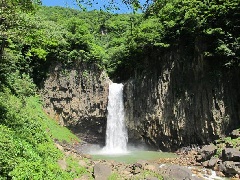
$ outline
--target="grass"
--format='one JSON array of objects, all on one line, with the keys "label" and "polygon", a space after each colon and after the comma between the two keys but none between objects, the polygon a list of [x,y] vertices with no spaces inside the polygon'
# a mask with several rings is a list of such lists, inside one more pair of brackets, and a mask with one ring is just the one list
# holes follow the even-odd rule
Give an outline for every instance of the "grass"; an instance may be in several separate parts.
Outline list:
[{"label": "grass", "polygon": [[77,159],[76,159],[71,156],[69,158],[68,156],[66,160],[67,164],[67,171],[71,173],[69,174],[72,174],[73,177],[75,177],[79,178],[83,176],[84,175],[88,176],[88,178],[89,180],[93,179],[90,174],[85,167],[80,166],[77,161]]},{"label": "grass", "polygon": [[59,124],[55,121],[51,119],[47,118],[45,124],[47,125],[48,129],[47,129],[51,135],[52,138],[56,139],[61,142],[73,143],[74,142],[80,142],[80,139],[75,135],[68,129],[65,127],[58,125]]},{"label": "grass", "polygon": [[115,172],[113,172],[108,178],[108,180],[121,180],[122,179],[121,175]]},{"label": "grass", "polygon": [[155,172],[147,170],[144,170],[144,171],[140,173],[138,177],[134,177],[133,180],[145,179],[149,179],[151,177],[155,177],[159,179],[159,180],[163,180],[163,177],[159,174]]},{"label": "grass", "polygon": [[91,177],[91,174],[87,171],[85,167],[81,167],[78,163],[79,159],[71,159],[68,163],[68,167],[71,168],[66,170],[61,169],[57,162],[60,158],[62,159],[66,158],[64,153],[57,149],[52,139],[55,138],[60,141],[73,142],[80,141],[77,137],[70,132],[67,128],[59,126],[56,122],[48,117],[44,112],[39,97],[35,96],[25,97],[18,97],[8,92],[1,92],[0,95],[0,140],[0,179],[31,179],[35,180],[42,179],[54,180],[63,179],[70,180],[86,174]]},{"label": "grass", "polygon": [[41,103],[39,98],[37,97],[30,97],[28,101],[29,105],[34,108],[33,109],[34,113],[38,113],[42,118],[43,122],[46,127],[46,131],[51,134],[49,135],[54,139],[56,139],[61,142],[73,143],[74,142],[80,142],[80,139],[70,131],[70,130],[63,126],[61,126],[54,120],[48,117],[43,111]]}]

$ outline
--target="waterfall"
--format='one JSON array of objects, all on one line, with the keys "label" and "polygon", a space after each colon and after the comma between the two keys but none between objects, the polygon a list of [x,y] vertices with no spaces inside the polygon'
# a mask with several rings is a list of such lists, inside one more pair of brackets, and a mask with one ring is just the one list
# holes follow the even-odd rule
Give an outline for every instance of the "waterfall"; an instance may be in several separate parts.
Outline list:
[{"label": "waterfall", "polygon": [[107,120],[106,139],[106,145],[103,149],[103,152],[109,154],[113,154],[126,153],[127,151],[127,144],[128,138],[127,131],[125,123],[124,109],[123,100],[123,84],[112,83],[109,87],[108,106],[107,108],[108,112]]}]

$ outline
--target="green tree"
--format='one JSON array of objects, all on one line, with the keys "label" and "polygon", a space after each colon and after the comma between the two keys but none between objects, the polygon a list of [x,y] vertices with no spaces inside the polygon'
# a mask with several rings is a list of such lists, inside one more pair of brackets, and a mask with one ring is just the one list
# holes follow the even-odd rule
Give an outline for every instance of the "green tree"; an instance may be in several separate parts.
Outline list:
[{"label": "green tree", "polygon": [[20,26],[21,24],[21,20],[18,15],[18,12],[31,12],[35,9],[36,5],[41,3],[41,1],[37,0],[34,1],[30,0],[20,0],[22,1],[14,0],[2,0],[0,3],[0,9],[1,15],[0,19],[1,39],[0,38],[1,46],[1,55],[2,55],[4,47],[6,46],[6,41],[8,37],[9,33],[9,29],[16,28]]},{"label": "green tree", "polygon": [[5,51],[5,48],[10,46],[14,47],[14,44],[11,39],[13,37],[18,37],[19,33],[23,32],[23,27],[22,29],[23,21],[22,16],[18,13],[22,12],[26,12],[30,13],[34,11],[36,7],[36,4],[40,4],[40,1],[24,0],[19,1],[17,0],[2,0],[0,3],[0,15],[1,13],[0,20],[0,75],[1,81],[0,88],[5,83],[6,79],[6,74],[10,73],[16,64],[15,60],[20,59],[18,58],[14,58],[14,53],[9,51]]}]

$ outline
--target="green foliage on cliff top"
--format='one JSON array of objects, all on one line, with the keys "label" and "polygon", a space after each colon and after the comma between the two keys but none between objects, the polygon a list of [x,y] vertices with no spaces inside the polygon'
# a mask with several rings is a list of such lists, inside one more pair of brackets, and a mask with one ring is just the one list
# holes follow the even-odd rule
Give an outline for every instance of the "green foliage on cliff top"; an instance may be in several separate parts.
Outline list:
[{"label": "green foliage on cliff top", "polygon": [[81,11],[65,8],[57,7],[47,7],[39,6],[34,14],[23,12],[18,12],[20,26],[9,28],[6,32],[4,51],[0,65],[1,69],[0,75],[5,83],[5,77],[18,69],[22,73],[29,74],[33,79],[35,83],[39,85],[46,76],[50,64],[57,61],[69,65],[71,65],[81,61],[92,63],[96,63],[100,68],[112,72],[118,64],[125,48],[125,43],[129,37],[131,32],[133,29],[132,24],[136,18],[132,18],[133,15],[121,14],[123,15],[116,15],[100,11],[83,12]]},{"label": "green foliage on cliff top", "polygon": [[[228,1],[223,0],[219,1],[213,0],[214,1],[184,0],[171,0],[169,1],[156,1],[148,7],[142,18],[135,25],[129,37],[124,45],[124,49],[120,63],[115,73],[118,75],[126,76],[125,80],[132,76],[134,71],[138,69],[141,71],[147,70],[147,66],[155,66],[158,60],[151,62],[151,58],[164,55],[165,53],[175,49],[186,49],[182,51],[188,52],[187,56],[192,57],[194,56],[194,50],[204,54],[205,60],[212,59],[217,61],[221,67],[239,68],[240,64],[240,38],[239,33],[240,29],[239,25],[240,13],[240,4],[238,0]],[[131,74],[127,76],[126,74]]]},{"label": "green foliage on cliff top", "polygon": [[[159,19],[159,22],[163,25],[165,33],[164,36],[170,36],[170,41],[173,38],[181,38],[182,41],[185,36],[190,36],[194,38],[193,39],[199,36],[204,36],[211,39],[213,44],[212,55],[221,55],[227,57],[233,58],[238,58],[236,53],[239,52],[239,23],[240,9],[238,0],[227,1],[223,0],[218,1],[214,0],[211,1],[187,0],[182,1],[178,0],[171,0],[164,4],[159,1],[154,4],[148,11],[148,17],[153,16]],[[223,50],[222,46],[228,47],[228,50]],[[184,36],[183,38],[180,37]]]},{"label": "green foliage on cliff top", "polygon": [[89,12],[59,7],[47,7],[39,6],[34,14],[18,11],[19,26],[13,26],[7,31],[5,45],[5,57],[2,64],[0,62],[1,70],[0,75],[4,78],[5,74],[17,69],[33,77],[34,82],[38,84],[46,77],[48,66],[54,61],[60,62],[70,65],[80,61],[95,63],[101,68],[106,70],[111,75],[118,76],[119,71],[127,71],[131,72],[136,68],[144,68],[142,60],[151,49],[165,51],[169,48],[176,47],[181,43],[185,43],[187,49],[191,49],[198,40],[202,40],[205,45],[205,56],[219,59],[226,66],[239,66],[239,60],[240,49],[239,40],[239,0],[226,1],[171,0],[169,1],[156,1],[147,8],[145,14],[113,14],[101,11],[91,11]]},{"label": "green foliage on cliff top", "polygon": [[[143,64],[141,60],[145,57],[149,49],[159,49],[164,51],[169,48],[177,46],[183,42],[191,49],[200,38],[205,45],[205,56],[220,59],[225,66],[239,66],[239,57],[240,51],[239,38],[239,20],[240,12],[238,0],[227,1],[223,0],[218,1],[214,0],[210,1],[206,0],[202,1],[196,0],[175,0],[165,1],[155,1],[149,5],[144,14],[113,14],[101,11],[91,11],[89,12],[59,7],[48,7],[38,6],[34,14],[32,13],[22,12],[21,8],[14,8],[12,11],[4,10],[3,13],[10,20],[2,22],[2,26],[7,27],[7,23],[12,21],[8,13],[15,15],[12,18],[18,17],[17,25],[11,26],[11,28],[4,30],[6,36],[0,40],[4,39],[5,59],[0,65],[3,72],[0,73],[4,82],[4,74],[9,73],[15,68],[33,77],[35,83],[39,84],[46,77],[48,66],[54,61],[70,64],[80,61],[84,61],[98,64],[99,67],[106,70],[110,74],[117,76],[121,69],[131,69],[128,71],[133,71],[134,67],[138,68]],[[26,9],[32,10],[31,6]],[[132,2],[137,4],[137,0]]]}]

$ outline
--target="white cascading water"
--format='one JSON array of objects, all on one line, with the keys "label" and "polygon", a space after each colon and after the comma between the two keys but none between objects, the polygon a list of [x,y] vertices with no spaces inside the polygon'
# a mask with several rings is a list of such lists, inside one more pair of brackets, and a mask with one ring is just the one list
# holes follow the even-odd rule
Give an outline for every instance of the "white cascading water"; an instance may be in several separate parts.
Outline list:
[{"label": "white cascading water", "polygon": [[125,123],[124,107],[123,100],[123,84],[112,83],[109,87],[108,106],[107,108],[108,112],[107,120],[106,141],[106,145],[103,149],[102,153],[109,154],[118,154],[127,153],[127,144],[128,138],[127,131]]}]

